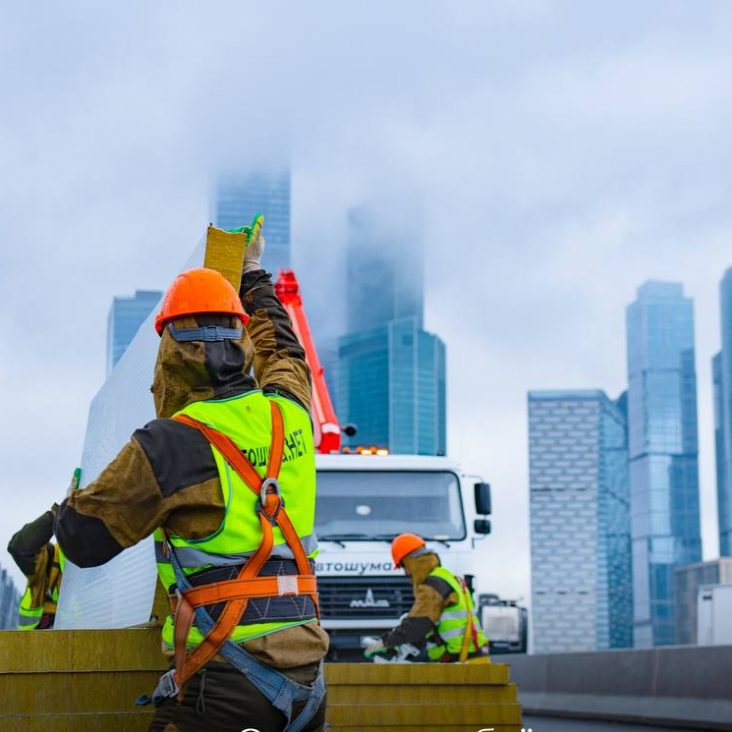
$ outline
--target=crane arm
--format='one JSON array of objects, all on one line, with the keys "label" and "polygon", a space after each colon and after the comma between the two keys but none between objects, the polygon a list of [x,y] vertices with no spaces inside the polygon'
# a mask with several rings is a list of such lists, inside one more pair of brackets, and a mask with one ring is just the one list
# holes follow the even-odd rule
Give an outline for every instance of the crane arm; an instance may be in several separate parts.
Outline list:
[{"label": "crane arm", "polygon": [[312,414],[315,432],[315,445],[320,453],[340,452],[341,444],[341,428],[338,422],[324,375],[324,370],[319,360],[300,294],[298,281],[293,270],[282,269],[275,286],[275,292],[289,315],[294,331],[306,353],[306,359],[312,375]]}]

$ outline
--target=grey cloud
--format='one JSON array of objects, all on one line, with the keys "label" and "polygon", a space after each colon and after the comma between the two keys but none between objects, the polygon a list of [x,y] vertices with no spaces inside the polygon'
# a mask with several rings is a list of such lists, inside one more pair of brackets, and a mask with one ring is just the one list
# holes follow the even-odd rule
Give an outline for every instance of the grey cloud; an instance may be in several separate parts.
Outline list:
[{"label": "grey cloud", "polygon": [[530,388],[599,386],[616,395],[624,385],[624,306],[646,278],[681,279],[696,299],[705,554],[715,551],[709,360],[718,343],[717,281],[731,262],[729,196],[732,9],[724,2],[587,3],[538,1],[532,2],[274,3],[164,3],[7,5],[0,29],[0,165],[5,173],[0,184],[0,325],[5,335],[0,367],[8,422],[0,446],[3,494],[12,506],[0,516],[1,538],[61,496],[81,448],[87,405],[103,379],[106,318],[112,295],[165,286],[207,224],[210,180],[219,167],[292,157],[294,261],[303,274],[306,297],[338,310],[346,209],[394,188],[419,192],[425,209],[427,326],[448,341],[450,452],[496,485],[495,533],[481,548],[500,592],[528,595],[525,391]]}]

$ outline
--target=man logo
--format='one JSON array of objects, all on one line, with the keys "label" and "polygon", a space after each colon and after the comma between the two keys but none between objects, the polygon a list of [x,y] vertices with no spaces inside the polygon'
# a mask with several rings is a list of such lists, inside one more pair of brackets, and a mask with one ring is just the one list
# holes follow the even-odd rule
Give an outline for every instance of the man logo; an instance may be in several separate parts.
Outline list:
[{"label": "man logo", "polygon": [[384,599],[376,600],[373,593],[372,589],[368,587],[364,600],[358,599],[353,599],[350,603],[350,608],[389,608],[390,604],[388,600]]}]

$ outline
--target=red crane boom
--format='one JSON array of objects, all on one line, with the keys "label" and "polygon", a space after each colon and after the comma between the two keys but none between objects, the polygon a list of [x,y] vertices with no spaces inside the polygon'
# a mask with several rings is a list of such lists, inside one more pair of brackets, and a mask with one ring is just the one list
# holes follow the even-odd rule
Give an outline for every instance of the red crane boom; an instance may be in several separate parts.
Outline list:
[{"label": "red crane boom", "polygon": [[314,425],[316,447],[320,453],[340,452],[341,444],[341,428],[338,422],[324,375],[324,370],[319,360],[300,294],[298,281],[293,270],[282,269],[275,285],[275,292],[288,313],[295,332],[306,353],[306,359],[312,375],[312,414]]}]

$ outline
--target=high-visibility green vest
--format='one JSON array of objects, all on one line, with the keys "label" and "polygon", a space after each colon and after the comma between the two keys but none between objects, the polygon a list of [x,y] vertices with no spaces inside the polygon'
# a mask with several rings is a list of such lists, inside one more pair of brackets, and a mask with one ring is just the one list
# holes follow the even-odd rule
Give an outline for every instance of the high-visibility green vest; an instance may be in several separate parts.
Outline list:
[{"label": "high-visibility green vest", "polygon": [[468,650],[469,654],[473,654],[486,644],[487,640],[484,634],[474,611],[474,604],[470,594],[457,577],[444,567],[438,566],[431,571],[429,576],[438,577],[448,583],[458,599],[457,603],[446,607],[441,616],[436,631],[427,641],[427,653],[430,660],[438,661],[447,653],[453,656],[459,656],[461,652],[465,635],[468,631],[468,615],[472,617],[479,644],[477,648],[471,633]]},{"label": "high-visibility green vest", "polygon": [[62,574],[65,566],[65,557],[59,545],[55,543],[52,564],[57,566],[52,566],[49,572],[52,582],[41,604],[37,606],[33,606],[31,587],[27,586],[19,604],[18,613],[18,620],[17,629],[22,630],[33,630],[38,627],[44,614],[45,604],[49,602],[55,605],[58,601]]},{"label": "high-visibility green vest", "polygon": [[[281,409],[284,425],[284,456],[279,476],[280,490],[289,517],[309,557],[314,558],[317,553],[317,541],[314,530],[315,504],[315,459],[312,429],[309,413],[289,399],[277,396],[266,396],[260,391],[252,391],[233,398],[194,402],[178,412],[204,423],[228,436],[242,451],[263,478],[269,458],[272,436],[270,399],[275,400]],[[224,518],[217,531],[203,539],[192,540],[168,534],[168,539],[178,561],[188,575],[213,567],[242,565],[259,547],[262,539],[261,523],[257,513],[258,498],[216,450],[211,446],[217,467],[225,506]],[[314,615],[301,620],[252,623],[237,626],[230,639],[237,643],[316,620]],[[168,591],[175,582],[173,567],[165,555],[165,536],[159,528],[154,534],[159,578]],[[275,526],[272,557],[283,559],[294,558],[279,529]],[[163,626],[163,643],[173,649],[173,619],[170,615]],[[188,635],[187,648],[194,648],[204,637],[194,625]]]}]

